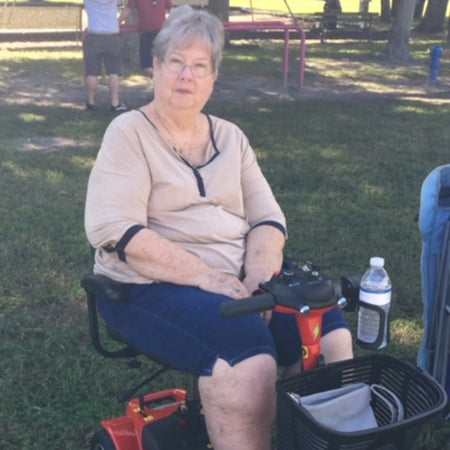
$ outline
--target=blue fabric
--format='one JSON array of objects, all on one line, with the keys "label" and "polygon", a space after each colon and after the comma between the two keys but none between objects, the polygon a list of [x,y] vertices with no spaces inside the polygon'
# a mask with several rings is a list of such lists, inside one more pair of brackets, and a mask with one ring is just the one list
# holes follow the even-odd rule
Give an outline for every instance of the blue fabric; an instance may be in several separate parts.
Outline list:
[{"label": "blue fabric", "polygon": [[[285,366],[298,362],[301,355],[301,344],[294,315],[274,313],[269,327],[258,314],[251,314],[230,319],[221,317],[219,310],[220,304],[229,298],[193,287],[176,285],[168,283],[154,283],[149,285],[124,285],[126,295],[125,301],[118,302],[97,298],[98,308],[106,323],[118,333],[129,344],[143,353],[182,371],[198,375],[210,375],[216,359],[221,358],[227,361],[232,366],[245,359],[255,355],[264,353],[272,355],[280,365]],[[336,308],[324,316],[323,334],[346,325],[340,311]]]},{"label": "blue fabric", "polygon": [[[419,228],[422,240],[421,268],[422,284],[423,317],[424,333],[418,355],[418,365],[430,373],[433,365],[433,356],[431,350],[435,343],[432,337],[433,316],[436,309],[440,306],[437,302],[437,287],[439,279],[438,260],[443,250],[445,229],[450,219],[450,165],[443,165],[435,168],[425,179],[421,188],[419,220]],[[447,370],[447,391],[450,395],[450,366]]]}]

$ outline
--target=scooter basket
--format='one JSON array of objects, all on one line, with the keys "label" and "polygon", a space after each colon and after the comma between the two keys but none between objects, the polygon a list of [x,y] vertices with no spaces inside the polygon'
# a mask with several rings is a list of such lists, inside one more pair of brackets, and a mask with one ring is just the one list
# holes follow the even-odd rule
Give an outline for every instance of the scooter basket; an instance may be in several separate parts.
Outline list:
[{"label": "scooter basket", "polygon": [[[418,437],[425,423],[442,412],[447,405],[447,396],[442,387],[430,376],[418,368],[388,356],[380,355],[370,355],[328,365],[305,372],[300,375],[279,380],[277,384],[277,446],[278,450],[357,450],[370,449],[397,450],[411,448]],[[404,408],[404,420],[389,425],[382,403],[373,401],[371,405],[379,427],[355,432],[340,432],[321,425],[306,410],[293,400],[289,393],[293,393],[303,396],[359,382],[381,385],[393,391],[400,399]]]}]

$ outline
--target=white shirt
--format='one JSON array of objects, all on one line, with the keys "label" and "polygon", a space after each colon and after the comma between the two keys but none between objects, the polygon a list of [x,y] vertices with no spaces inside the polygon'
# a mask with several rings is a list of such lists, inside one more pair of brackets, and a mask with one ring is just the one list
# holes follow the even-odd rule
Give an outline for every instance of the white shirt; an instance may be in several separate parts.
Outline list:
[{"label": "white shirt", "polygon": [[84,0],[84,4],[88,18],[88,32],[94,34],[115,34],[119,32],[117,0]]}]

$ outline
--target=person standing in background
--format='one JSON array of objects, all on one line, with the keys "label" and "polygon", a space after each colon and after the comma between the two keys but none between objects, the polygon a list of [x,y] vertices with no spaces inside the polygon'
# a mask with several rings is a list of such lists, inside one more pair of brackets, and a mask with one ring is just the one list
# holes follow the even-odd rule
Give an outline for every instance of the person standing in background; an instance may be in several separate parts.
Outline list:
[{"label": "person standing in background", "polygon": [[139,55],[141,68],[148,74],[150,78],[153,78],[153,59],[152,52],[153,42],[160,29],[161,29],[166,18],[166,14],[173,6],[170,0],[129,0],[126,6],[122,11],[119,17],[119,24],[125,23],[132,10],[137,10],[138,30],[140,32],[139,41]]},{"label": "person standing in background", "polygon": [[116,0],[84,0],[84,5],[87,15],[88,20],[87,35],[83,42],[83,50],[85,77],[85,84],[87,95],[86,110],[94,110],[96,106],[95,102],[98,82],[98,78],[101,74],[102,70],[102,63],[104,64],[109,77],[109,89],[111,101],[111,111],[116,112],[122,112],[127,110],[126,105],[120,101],[120,74],[122,65],[117,3]]}]

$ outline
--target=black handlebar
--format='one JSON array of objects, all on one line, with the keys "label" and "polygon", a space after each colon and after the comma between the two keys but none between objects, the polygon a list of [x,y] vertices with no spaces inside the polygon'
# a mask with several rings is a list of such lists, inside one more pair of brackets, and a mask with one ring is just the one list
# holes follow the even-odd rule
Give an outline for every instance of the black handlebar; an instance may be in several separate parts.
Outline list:
[{"label": "black handlebar", "polygon": [[335,306],[351,310],[354,306],[358,297],[360,276],[355,274],[342,277],[338,280],[325,278],[319,271],[312,271],[306,267],[300,268],[291,266],[289,270],[285,270],[274,276],[269,281],[260,284],[261,293],[245,299],[224,301],[220,308],[220,314],[225,317],[230,318],[245,314],[265,311],[274,309],[276,305],[282,306],[305,313],[312,310]]},{"label": "black handlebar", "polygon": [[273,309],[275,307],[276,303],[274,296],[270,293],[264,293],[246,298],[238,300],[232,300],[226,301],[220,305],[220,313],[223,317],[230,318],[250,313],[254,313]]}]

